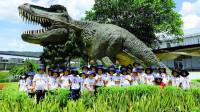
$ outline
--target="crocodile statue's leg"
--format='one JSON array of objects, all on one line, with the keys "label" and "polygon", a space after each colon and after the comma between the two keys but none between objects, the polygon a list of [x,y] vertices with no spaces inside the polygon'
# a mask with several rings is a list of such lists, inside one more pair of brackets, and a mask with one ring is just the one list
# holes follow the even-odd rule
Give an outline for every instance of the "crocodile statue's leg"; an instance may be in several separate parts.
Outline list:
[{"label": "crocodile statue's leg", "polygon": [[118,60],[121,65],[125,65],[126,66],[130,64],[133,64],[135,62],[139,63],[144,66],[145,66],[143,61],[132,55],[124,51],[119,53],[116,55],[116,60]]},{"label": "crocodile statue's leg", "polygon": [[109,57],[103,57],[101,60],[104,65],[109,66],[112,64],[113,64],[113,63]]}]

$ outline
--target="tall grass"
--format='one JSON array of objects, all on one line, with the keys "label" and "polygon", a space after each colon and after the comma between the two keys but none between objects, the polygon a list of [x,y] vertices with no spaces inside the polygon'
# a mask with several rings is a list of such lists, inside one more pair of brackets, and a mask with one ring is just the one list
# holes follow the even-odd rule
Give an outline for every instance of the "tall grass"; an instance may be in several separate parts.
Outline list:
[{"label": "tall grass", "polygon": [[167,87],[161,90],[160,88],[155,86],[140,85],[138,86],[132,86],[124,88],[117,87],[107,88],[100,88],[98,91],[97,97],[87,92],[84,93],[80,99],[76,101],[72,101],[68,99],[69,90],[62,90],[54,91],[54,95],[49,95],[42,101],[38,104],[35,104],[34,99],[30,99],[25,93],[17,92],[13,92],[13,88],[6,88],[2,91],[0,91],[0,102],[1,112],[10,112],[8,111],[17,112],[21,111],[26,112],[83,112],[192,112],[190,111],[199,112],[200,110],[200,88],[195,88],[188,90],[184,90],[177,88],[171,87]]}]

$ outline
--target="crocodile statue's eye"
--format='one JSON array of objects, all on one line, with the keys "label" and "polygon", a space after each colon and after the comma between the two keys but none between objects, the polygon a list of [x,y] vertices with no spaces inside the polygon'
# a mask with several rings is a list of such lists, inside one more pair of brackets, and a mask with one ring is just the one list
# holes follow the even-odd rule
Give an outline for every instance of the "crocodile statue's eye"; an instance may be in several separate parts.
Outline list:
[{"label": "crocodile statue's eye", "polygon": [[60,5],[52,5],[51,7],[50,5],[49,11],[54,12],[60,13],[65,12],[66,12],[66,8],[64,6]]}]

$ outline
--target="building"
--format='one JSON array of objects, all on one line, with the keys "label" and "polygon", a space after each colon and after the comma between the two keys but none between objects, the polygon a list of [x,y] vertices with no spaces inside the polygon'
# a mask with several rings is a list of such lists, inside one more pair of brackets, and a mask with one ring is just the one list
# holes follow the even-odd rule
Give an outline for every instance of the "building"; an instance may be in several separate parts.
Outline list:
[{"label": "building", "polygon": [[[182,41],[178,42],[171,43],[171,40],[164,40],[159,47],[159,49],[154,52],[159,53],[165,53],[162,55],[168,55],[169,59],[164,59],[160,58],[162,62],[168,66],[170,68],[179,67],[177,66],[182,66],[183,68],[191,71],[200,70],[200,33],[196,33],[198,34],[187,35],[184,37]],[[174,56],[174,60],[173,58]],[[170,53],[172,54],[169,54]]]},{"label": "building", "polygon": [[9,54],[1,53],[0,54],[0,70],[10,70],[11,66],[16,65],[24,64],[23,63],[24,61],[28,59],[37,62],[35,63],[39,63],[39,57],[29,56],[19,55],[11,54],[7,53]]}]

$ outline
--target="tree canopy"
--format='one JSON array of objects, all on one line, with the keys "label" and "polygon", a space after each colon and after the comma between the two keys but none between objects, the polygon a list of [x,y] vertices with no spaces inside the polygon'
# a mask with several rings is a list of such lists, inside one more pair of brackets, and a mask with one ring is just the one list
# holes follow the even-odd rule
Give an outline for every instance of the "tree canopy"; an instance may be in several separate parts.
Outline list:
[{"label": "tree canopy", "polygon": [[92,9],[92,10],[86,12],[86,16],[85,19],[88,20],[96,21],[102,23],[109,23],[114,24],[126,29],[133,34],[147,45],[153,48],[157,46],[160,41],[159,40],[160,37],[170,36],[176,38],[182,37],[183,33],[182,27],[183,23],[181,19],[181,15],[177,12],[175,10],[176,5],[174,1],[172,0],[95,0],[95,3]]}]

